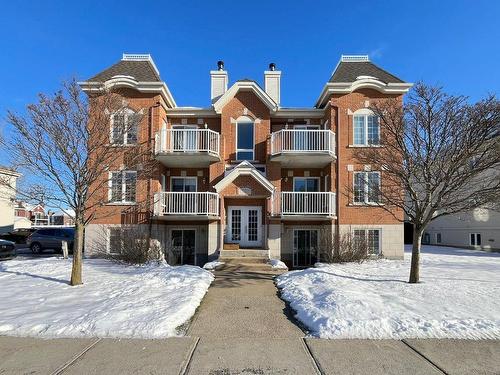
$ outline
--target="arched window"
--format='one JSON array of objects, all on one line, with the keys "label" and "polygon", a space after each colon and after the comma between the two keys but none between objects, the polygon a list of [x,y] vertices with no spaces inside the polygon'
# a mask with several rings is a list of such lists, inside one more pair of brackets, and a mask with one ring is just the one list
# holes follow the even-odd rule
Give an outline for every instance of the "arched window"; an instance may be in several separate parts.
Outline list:
[{"label": "arched window", "polygon": [[249,160],[254,160],[254,121],[250,117],[242,116],[237,119],[236,124],[236,158],[238,161]]},{"label": "arched window", "polygon": [[380,145],[380,130],[378,118],[371,110],[367,109],[360,109],[354,113],[353,120],[353,145],[358,146],[376,146]]},{"label": "arched window", "polygon": [[137,144],[137,137],[138,127],[140,120],[140,116],[133,111],[129,108],[125,108],[115,113],[111,117],[111,129],[110,140],[112,144],[116,145],[120,145]]}]

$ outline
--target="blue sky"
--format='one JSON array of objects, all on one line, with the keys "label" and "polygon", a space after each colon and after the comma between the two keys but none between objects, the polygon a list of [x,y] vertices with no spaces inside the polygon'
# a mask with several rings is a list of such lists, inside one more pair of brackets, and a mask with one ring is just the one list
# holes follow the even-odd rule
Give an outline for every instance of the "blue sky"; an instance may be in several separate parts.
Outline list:
[{"label": "blue sky", "polygon": [[292,1],[288,2],[268,1],[241,2],[220,0],[199,2],[183,1],[26,1],[20,2],[4,2],[0,15],[3,35],[0,39],[0,117],[4,119],[6,108],[20,110],[25,104],[33,101],[37,92],[53,92],[62,80],[75,76],[80,79],[89,77],[120,59],[122,53],[151,53],[161,73],[179,105],[207,106],[209,102],[209,70],[214,69],[217,60],[224,59],[231,83],[240,78],[251,78],[262,82],[263,72],[270,61],[275,62],[282,71],[282,106],[312,106],[342,54],[369,54],[373,61],[407,81],[421,80],[442,85],[450,92],[465,94],[476,100],[489,92],[499,94],[500,29],[499,24],[500,2],[496,1]]}]

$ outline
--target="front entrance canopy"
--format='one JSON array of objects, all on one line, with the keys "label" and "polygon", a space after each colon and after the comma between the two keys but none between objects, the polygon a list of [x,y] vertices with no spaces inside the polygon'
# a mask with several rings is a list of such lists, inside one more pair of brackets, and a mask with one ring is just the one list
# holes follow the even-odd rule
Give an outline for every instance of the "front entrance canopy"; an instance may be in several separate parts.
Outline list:
[{"label": "front entrance canopy", "polygon": [[215,190],[219,193],[238,177],[241,176],[251,176],[261,185],[267,190],[271,193],[273,193],[275,189],[274,185],[255,168],[251,163],[247,161],[243,161],[235,167],[220,181],[214,186]]}]

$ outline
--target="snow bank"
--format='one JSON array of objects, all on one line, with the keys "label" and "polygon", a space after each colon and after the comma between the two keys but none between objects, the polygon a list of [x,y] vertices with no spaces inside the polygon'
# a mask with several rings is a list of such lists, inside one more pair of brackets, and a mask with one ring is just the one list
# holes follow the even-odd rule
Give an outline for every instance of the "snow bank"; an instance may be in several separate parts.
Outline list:
[{"label": "snow bank", "polygon": [[225,262],[216,261],[212,261],[207,263],[202,267],[206,270],[215,270],[217,267],[225,264]]},{"label": "snow bank", "polygon": [[128,266],[101,259],[85,259],[83,269],[84,285],[75,287],[68,286],[71,269],[71,261],[60,258],[30,259],[19,259],[0,263],[0,335],[28,336],[49,338],[54,337],[89,337],[93,336],[123,338],[160,338],[183,335],[179,328],[192,317],[205,294],[213,279],[213,274],[195,266],[172,267],[166,264],[153,263],[143,266]]},{"label": "snow bank", "polygon": [[312,335],[324,338],[361,338],[365,339],[440,338],[485,339],[500,339],[500,254],[441,247],[425,246],[421,258],[421,284],[407,284],[410,266],[410,252],[405,253],[404,261],[385,260],[369,261],[362,264],[350,264],[320,265],[316,268],[290,272],[278,277],[277,282],[284,298],[296,312],[296,317],[309,328]]},{"label": "snow bank", "polygon": [[269,262],[271,265],[273,269],[281,269],[288,270],[288,268],[285,263],[277,259],[270,259]]}]

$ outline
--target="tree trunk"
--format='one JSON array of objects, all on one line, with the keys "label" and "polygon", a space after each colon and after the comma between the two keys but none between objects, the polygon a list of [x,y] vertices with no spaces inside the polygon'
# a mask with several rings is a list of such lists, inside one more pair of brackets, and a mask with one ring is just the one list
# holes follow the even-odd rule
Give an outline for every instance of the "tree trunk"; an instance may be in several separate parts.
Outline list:
[{"label": "tree trunk", "polygon": [[71,278],[70,285],[74,286],[83,284],[82,277],[82,265],[83,243],[84,223],[77,219],[75,226],[75,238],[73,248],[73,260]]},{"label": "tree trunk", "polygon": [[421,243],[423,231],[421,228],[417,228],[414,224],[413,229],[413,243],[412,248],[411,267],[410,272],[409,283],[418,283],[419,281],[420,261],[420,257]]}]

